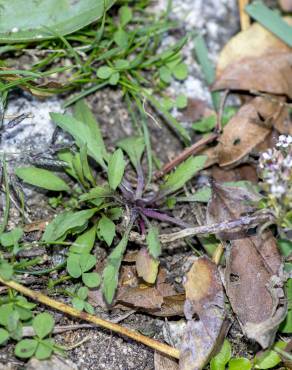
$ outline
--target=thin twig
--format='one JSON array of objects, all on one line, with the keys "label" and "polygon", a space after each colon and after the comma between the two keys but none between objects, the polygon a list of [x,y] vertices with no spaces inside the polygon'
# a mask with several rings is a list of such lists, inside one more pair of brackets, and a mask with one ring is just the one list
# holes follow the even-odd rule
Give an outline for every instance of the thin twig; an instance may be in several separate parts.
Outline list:
[{"label": "thin twig", "polygon": [[154,176],[156,180],[162,177],[169,172],[175,167],[192,155],[202,150],[203,147],[207,144],[212,142],[218,137],[218,133],[212,133],[206,137],[202,138],[191,146],[187,148],[181,153],[176,157],[165,165],[162,169],[163,170],[157,171]]},{"label": "thin twig", "polygon": [[14,281],[5,281],[0,276],[0,283],[13,289],[32,299],[64,313],[72,316],[95,324],[99,326],[125,336],[149,347],[160,352],[168,355],[175,358],[179,359],[179,350],[168,345],[155,340],[151,338],[145,336],[133,330],[131,330],[122,326],[100,318],[96,316],[83,312],[81,312],[63,303],[50,298],[42,293],[32,290]]},{"label": "thin twig", "polygon": [[[161,243],[170,243],[176,240],[181,239],[192,236],[198,235],[215,234],[228,231],[229,233],[232,229],[234,231],[237,229],[241,230],[256,226],[258,225],[272,220],[273,216],[267,213],[265,214],[260,214],[249,216],[244,216],[238,219],[209,225],[187,228],[183,230],[173,233],[165,234],[161,234],[159,237]],[[135,232],[131,232],[128,240],[135,242],[139,244],[145,244],[145,235],[141,235]]]},{"label": "thin twig", "polygon": [[251,23],[249,15],[245,12],[245,7],[248,5],[249,1],[250,0],[239,0],[238,3],[240,16],[240,20],[241,30],[243,31],[247,30],[250,26]]}]

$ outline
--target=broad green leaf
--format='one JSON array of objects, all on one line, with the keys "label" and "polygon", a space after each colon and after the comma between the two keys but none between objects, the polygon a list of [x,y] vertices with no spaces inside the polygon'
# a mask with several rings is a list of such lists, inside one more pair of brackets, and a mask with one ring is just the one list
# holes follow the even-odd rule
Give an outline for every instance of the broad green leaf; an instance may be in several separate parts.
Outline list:
[{"label": "broad green leaf", "polygon": [[246,358],[240,357],[242,358],[232,358],[229,362],[228,366],[228,370],[251,370],[252,366],[251,362]]},{"label": "broad green leaf", "polygon": [[[73,158],[73,161],[72,161],[74,172],[75,172],[77,176],[77,180],[84,186],[82,187],[89,188],[88,183],[85,178],[84,175],[83,169],[80,156],[80,153],[76,153]],[[83,148],[83,145],[82,146]]]},{"label": "broad green leaf", "polygon": [[92,273],[83,273],[82,276],[82,280],[85,285],[90,288],[97,288],[101,283],[101,277],[98,273],[94,272],[90,272]]},{"label": "broad green leaf", "polygon": [[20,178],[25,182],[29,184],[49,190],[56,191],[69,191],[70,189],[64,180],[59,177],[52,172],[47,170],[34,167],[20,167],[15,170],[16,175]]},{"label": "broad green leaf", "polygon": [[85,145],[80,148],[80,157],[82,168],[83,173],[85,178],[89,181],[92,186],[95,186],[96,184],[93,174],[88,162],[88,157],[87,146]]},{"label": "broad green leaf", "polygon": [[202,154],[201,156],[190,157],[186,161],[179,165],[175,171],[169,175],[165,183],[161,186],[160,191],[165,195],[175,192],[184,186],[186,182],[190,180],[195,174],[203,168],[208,156],[203,155]]},{"label": "broad green leaf", "polygon": [[82,311],[84,308],[85,302],[84,300],[77,297],[75,297],[72,299],[72,303],[73,307],[79,311]]},{"label": "broad green leaf", "polygon": [[86,254],[90,253],[90,252],[93,247],[95,242],[96,232],[96,226],[93,226],[93,227],[89,229],[82,234],[78,236],[73,245],[70,246],[69,251],[72,253],[82,254]]},{"label": "broad green leaf", "polygon": [[114,73],[114,69],[108,66],[102,66],[97,69],[97,76],[101,79],[106,79],[110,78],[110,76]]},{"label": "broad green leaf", "polygon": [[80,266],[82,271],[82,272],[86,272],[93,268],[96,264],[96,257],[91,254],[81,254],[79,257]]},{"label": "broad green leaf", "polygon": [[171,72],[170,69],[165,66],[162,66],[159,70],[159,76],[161,80],[167,84],[169,84],[172,80]]},{"label": "broad green leaf", "polygon": [[70,254],[67,259],[67,263],[66,263],[68,274],[74,278],[77,278],[81,276],[82,274],[82,270],[80,264],[80,255],[78,254]]},{"label": "broad green leaf", "polygon": [[42,241],[47,242],[51,242],[59,240],[60,238],[64,238],[68,233],[72,232],[76,229],[80,228],[87,224],[88,220],[95,214],[96,210],[94,207],[93,209],[89,209],[75,212],[69,211],[64,212],[56,216],[47,226],[42,238]]},{"label": "broad green leaf", "polygon": [[58,34],[64,36],[80,29],[99,19],[103,16],[105,10],[109,8],[114,4],[115,0],[50,0],[38,0],[37,4],[35,0],[10,0],[9,2],[1,1],[0,26],[0,42],[7,43],[35,41],[39,41],[51,38],[56,38],[56,36],[51,34],[44,26],[51,28]]},{"label": "broad green leaf", "polygon": [[9,232],[4,233],[0,235],[0,244],[4,247],[8,247],[16,245],[19,241],[23,235],[23,229],[18,227],[15,228]]},{"label": "broad green leaf", "polygon": [[292,242],[290,240],[286,240],[283,239],[279,240],[278,239],[277,243],[280,249],[282,255],[286,257],[288,257],[291,253],[292,255]]},{"label": "broad green leaf", "polygon": [[229,361],[231,357],[231,346],[229,342],[225,339],[220,351],[216,356],[211,359],[210,365],[210,369],[213,370],[225,370],[225,367]]},{"label": "broad green leaf", "polygon": [[108,186],[102,187],[103,186],[98,186],[89,190],[89,192],[83,194],[79,197],[80,201],[96,200],[100,200],[101,204],[103,202],[104,198],[109,197],[113,194]]},{"label": "broad green leaf", "polygon": [[127,6],[122,6],[119,10],[119,17],[120,25],[123,27],[129,23],[132,19],[132,15],[133,16],[131,8]]},{"label": "broad green leaf", "polygon": [[10,312],[12,313],[8,316],[7,324],[7,328],[9,332],[14,332],[17,328],[19,321],[20,318],[18,312],[14,310],[14,311]]},{"label": "broad green leaf", "polygon": [[28,358],[32,357],[35,352],[38,345],[38,341],[34,339],[24,339],[22,340],[16,344],[15,349],[15,354],[17,357],[24,358]]},{"label": "broad green leaf", "polygon": [[11,265],[7,262],[3,260],[0,260],[0,275],[2,279],[6,280],[10,280],[13,274],[13,269],[12,265]]},{"label": "broad green leaf", "polygon": [[109,246],[111,245],[116,233],[115,225],[111,219],[110,219],[104,215],[103,215],[99,221],[98,223],[97,230],[98,237],[102,240],[104,240],[107,244]]},{"label": "broad green leaf", "polygon": [[39,314],[33,319],[32,327],[33,326],[34,331],[38,337],[42,339],[51,333],[54,327],[55,322],[53,316],[46,312]]},{"label": "broad green leaf", "polygon": [[172,73],[176,79],[181,80],[181,81],[186,79],[188,75],[188,68],[186,64],[184,63],[179,63],[172,69]]},{"label": "broad green leaf", "polygon": [[58,153],[58,159],[62,160],[62,161],[66,162],[67,166],[64,169],[67,174],[71,176],[75,179],[78,180],[78,178],[73,166],[73,162],[74,156],[71,152],[70,150],[63,150]]},{"label": "broad green leaf", "polygon": [[60,127],[65,131],[69,133],[75,140],[77,144],[80,148],[87,144],[88,154],[100,164],[102,168],[106,168],[104,160],[104,146],[101,142],[96,136],[96,132],[93,132],[92,125],[88,125],[86,122],[82,122],[69,115],[57,113],[50,113],[52,120]]},{"label": "broad green leaf", "polygon": [[113,73],[109,79],[109,84],[114,86],[117,85],[118,81],[119,83],[120,77],[120,73],[118,72],[114,72],[116,73]]},{"label": "broad green leaf", "polygon": [[92,305],[87,302],[84,302],[84,308],[86,312],[93,315],[94,313],[94,309]]},{"label": "broad green leaf", "polygon": [[155,259],[159,257],[161,253],[161,245],[159,239],[159,232],[158,228],[154,227],[150,227],[146,238],[148,249],[149,252],[151,256],[155,258]]},{"label": "broad green leaf", "polygon": [[[260,356],[255,358],[255,364],[254,368],[257,369],[269,369],[274,367],[277,365],[281,362],[281,358],[279,354],[275,351],[272,349],[266,351]],[[279,341],[273,346],[278,348],[283,349],[286,347],[287,343]]]},{"label": "broad green leaf", "polygon": [[145,149],[145,145],[144,138],[142,137],[136,137],[132,136],[134,137],[128,137],[119,141],[117,144],[128,156],[129,157],[131,162],[136,169],[140,164],[143,153]]},{"label": "broad green leaf", "polygon": [[192,126],[193,129],[198,132],[204,133],[209,132],[215,127],[216,123],[216,115],[213,114],[206,117],[204,117],[200,120],[195,122]]},{"label": "broad green leaf", "polygon": [[0,307],[0,324],[4,326],[7,326],[9,317],[10,315],[13,311],[13,303],[8,303],[6,304],[2,304]]},{"label": "broad green leaf", "polygon": [[80,287],[77,292],[77,295],[80,299],[85,300],[87,298],[88,294],[88,288],[86,287]]},{"label": "broad green leaf", "polygon": [[289,46],[292,47],[292,26],[285,22],[277,12],[268,8],[262,1],[255,1],[245,7],[245,11],[253,18],[274,34]]},{"label": "broad green leaf", "polygon": [[0,328],[0,345],[1,345],[5,344],[8,339],[9,339],[9,335],[8,331],[2,328]]},{"label": "broad green leaf", "polygon": [[175,102],[177,108],[179,109],[183,109],[187,107],[187,97],[183,94],[181,94],[177,96]]},{"label": "broad green leaf", "polygon": [[128,241],[128,234],[124,234],[123,238],[121,240],[111,253],[108,258],[107,263],[103,272],[102,281],[103,279],[103,284],[102,291],[107,302],[107,303],[111,304],[117,287],[119,270],[123,255],[127,245]]},{"label": "broad green leaf", "polygon": [[35,352],[35,356],[38,360],[42,360],[46,359],[50,357],[53,351],[53,343],[52,339],[48,339],[44,340],[43,339],[40,343],[39,341],[37,348]]},{"label": "broad green leaf", "polygon": [[111,156],[109,160],[108,167],[108,178],[111,189],[116,190],[116,189],[121,182],[124,174],[126,163],[124,159],[122,150],[121,149],[117,149]]},{"label": "broad green leaf", "polygon": [[114,40],[117,45],[122,48],[126,48],[128,45],[128,34],[123,28],[119,28],[114,34]]}]

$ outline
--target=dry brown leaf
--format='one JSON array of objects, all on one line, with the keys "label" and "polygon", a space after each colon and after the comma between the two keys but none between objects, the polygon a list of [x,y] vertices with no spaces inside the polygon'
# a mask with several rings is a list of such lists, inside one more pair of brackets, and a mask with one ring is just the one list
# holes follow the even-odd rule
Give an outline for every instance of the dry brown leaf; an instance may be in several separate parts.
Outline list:
[{"label": "dry brown leaf", "polygon": [[154,366],[155,370],[179,370],[179,366],[176,360],[170,357],[159,352],[155,351],[154,356]]},{"label": "dry brown leaf", "polygon": [[264,141],[271,131],[270,127],[271,116],[267,113],[271,113],[269,109],[264,109],[269,103],[265,98],[257,97],[250,102],[242,106],[236,114],[235,114],[224,128],[223,132],[219,139],[219,143],[217,147],[218,160],[221,167],[232,166],[236,165],[243,161],[251,151],[255,149],[257,145]]},{"label": "dry brown leaf", "polygon": [[[219,77],[224,69],[230,64],[238,61],[244,58],[253,57],[259,57],[272,52],[289,52],[290,50],[289,46],[283,42],[277,37],[275,35],[259,24],[255,22],[246,30],[240,32],[229,40],[220,53],[217,65],[217,77]],[[288,24],[292,25],[292,17],[285,17],[283,18]]]},{"label": "dry brown leaf", "polygon": [[[260,235],[249,237],[235,233],[225,233],[219,235],[223,242],[228,239],[230,243],[226,243],[226,266],[224,276],[224,283],[227,296],[245,334],[248,338],[257,341],[264,349],[273,343],[279,324],[283,321],[287,310],[283,287],[282,274],[282,261],[273,235],[268,231]],[[212,223],[235,219],[252,210],[252,206],[248,202],[255,200],[254,194],[244,189],[227,187],[213,183],[212,197],[208,205],[207,214],[208,222]]]},{"label": "dry brown leaf", "polygon": [[182,342],[179,362],[181,370],[193,370],[202,369],[209,359],[213,351],[218,346],[218,339],[222,330],[225,316],[223,287],[221,283],[220,276],[216,266],[209,258],[204,256],[196,259],[186,277],[185,289],[186,291],[186,300],[184,308],[184,312],[187,320],[187,325]]},{"label": "dry brown leaf", "polygon": [[217,182],[224,182],[239,181],[243,180],[252,182],[253,183],[257,183],[258,181],[257,171],[255,166],[248,164],[244,164],[240,165],[235,168],[230,169],[222,168],[218,166],[213,166],[211,170],[212,178]]},{"label": "dry brown leaf", "polygon": [[147,249],[148,248],[141,248],[138,253],[137,255],[136,262],[136,268],[138,276],[140,277],[146,282],[150,284],[154,284],[156,280],[158,272],[159,262],[158,260],[153,258],[149,253]]},{"label": "dry brown leaf", "polygon": [[213,86],[212,90],[233,90],[256,91],[279,95],[284,95],[292,98],[292,52],[277,52],[258,57],[254,57],[244,58],[227,66],[217,79]]}]

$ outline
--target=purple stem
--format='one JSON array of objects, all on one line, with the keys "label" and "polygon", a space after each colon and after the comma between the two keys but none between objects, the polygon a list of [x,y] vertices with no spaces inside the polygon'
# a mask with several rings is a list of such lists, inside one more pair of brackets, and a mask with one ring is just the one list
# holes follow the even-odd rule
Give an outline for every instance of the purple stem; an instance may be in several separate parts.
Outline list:
[{"label": "purple stem", "polygon": [[125,199],[132,201],[133,200],[134,192],[132,188],[130,183],[127,180],[123,179],[121,185],[120,183],[119,187]]},{"label": "purple stem", "polygon": [[152,209],[146,208],[141,208],[139,209],[141,213],[150,218],[156,219],[161,221],[174,224],[179,226],[183,228],[188,228],[191,226],[190,225],[181,220],[178,219],[174,217],[169,216],[166,214],[158,212]]},{"label": "purple stem", "polygon": [[141,235],[145,235],[146,231],[145,224],[144,220],[141,218],[139,218],[139,223],[140,231]]}]

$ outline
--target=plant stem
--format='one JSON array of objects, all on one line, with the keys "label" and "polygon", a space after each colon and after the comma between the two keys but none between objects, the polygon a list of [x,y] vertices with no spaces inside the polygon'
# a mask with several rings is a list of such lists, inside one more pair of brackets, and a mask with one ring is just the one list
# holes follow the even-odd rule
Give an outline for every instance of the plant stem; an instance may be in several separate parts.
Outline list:
[{"label": "plant stem", "polygon": [[14,281],[4,281],[0,276],[0,283],[15,290],[32,299],[64,313],[83,320],[90,322],[119,334],[123,335],[127,337],[145,345],[153,349],[170,356],[179,359],[179,350],[168,345],[152,339],[134,331],[117,324],[108,321],[87,313],[79,311],[63,303],[50,298],[42,293],[34,291]]},{"label": "plant stem", "polygon": [[141,208],[140,210],[142,214],[143,214],[147,217],[159,220],[163,222],[171,223],[179,226],[184,228],[188,228],[191,226],[190,225],[174,217],[169,216],[166,214],[158,212],[152,209],[145,208]]}]

